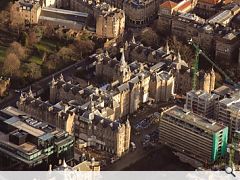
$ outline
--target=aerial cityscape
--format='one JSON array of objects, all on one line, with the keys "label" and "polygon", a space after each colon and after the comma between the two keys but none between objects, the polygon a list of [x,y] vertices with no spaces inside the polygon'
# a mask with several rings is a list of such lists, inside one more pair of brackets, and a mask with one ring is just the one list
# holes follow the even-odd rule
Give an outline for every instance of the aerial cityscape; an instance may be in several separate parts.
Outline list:
[{"label": "aerial cityscape", "polygon": [[[64,0],[0,0],[0,171],[146,171],[225,171],[229,174],[240,170],[240,0]],[[227,172],[228,167],[231,171]]]}]

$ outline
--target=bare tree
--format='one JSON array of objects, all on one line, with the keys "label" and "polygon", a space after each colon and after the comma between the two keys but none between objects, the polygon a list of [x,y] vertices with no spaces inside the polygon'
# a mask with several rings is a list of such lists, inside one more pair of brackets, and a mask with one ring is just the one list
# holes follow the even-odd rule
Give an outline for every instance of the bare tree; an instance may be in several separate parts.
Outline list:
[{"label": "bare tree", "polygon": [[81,57],[83,57],[90,54],[91,53],[92,53],[95,47],[95,43],[91,40],[78,40],[74,42],[73,46],[70,46],[76,54],[77,55]]},{"label": "bare tree", "polygon": [[13,53],[9,53],[6,57],[4,61],[3,68],[3,69],[5,73],[11,75],[12,77],[15,73],[16,74],[20,67],[20,61],[18,57]]},{"label": "bare tree", "polygon": [[159,38],[156,32],[154,31],[153,30],[153,29],[148,27],[148,28],[143,29],[141,33],[141,38],[140,36],[141,41],[144,45],[154,47],[154,48],[159,46]]},{"label": "bare tree", "polygon": [[58,51],[57,55],[64,60],[69,61],[67,60],[72,60],[72,58],[74,55],[74,53],[72,49],[67,47],[63,47]]},{"label": "bare tree", "polygon": [[28,44],[31,46],[38,42],[38,38],[36,33],[33,31],[32,30],[29,34],[28,39]]},{"label": "bare tree", "polygon": [[172,50],[176,53],[179,51],[183,60],[184,60],[191,65],[192,63],[192,61],[195,57],[193,50],[189,46],[182,42],[177,39],[176,36],[173,36],[173,37],[169,39],[169,44]]},{"label": "bare tree", "polygon": [[22,60],[23,59],[26,57],[26,50],[21,44],[17,42],[12,42],[14,43],[11,43],[9,48],[7,49],[7,53],[14,53],[18,58]]},{"label": "bare tree", "polygon": [[21,68],[22,73],[21,74],[26,78],[37,79],[41,78],[42,74],[41,71],[41,67],[38,65],[34,63],[26,63],[28,64],[24,64]]}]

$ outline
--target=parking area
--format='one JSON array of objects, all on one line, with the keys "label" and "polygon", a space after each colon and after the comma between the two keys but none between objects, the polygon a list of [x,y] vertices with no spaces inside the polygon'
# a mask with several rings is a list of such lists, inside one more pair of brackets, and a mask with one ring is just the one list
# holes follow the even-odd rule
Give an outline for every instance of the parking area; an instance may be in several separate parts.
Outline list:
[{"label": "parking area", "polygon": [[156,116],[160,116],[163,107],[170,107],[174,104],[170,102],[165,103],[161,101],[161,103],[149,105],[145,105],[141,108],[134,114],[132,114],[129,118],[130,123],[132,128],[131,133],[131,140],[134,144],[134,151],[131,147],[129,152],[120,159],[114,163],[109,165],[102,170],[122,170],[130,166],[153,152],[157,149],[159,149],[162,145],[158,145],[158,122],[159,118]]}]

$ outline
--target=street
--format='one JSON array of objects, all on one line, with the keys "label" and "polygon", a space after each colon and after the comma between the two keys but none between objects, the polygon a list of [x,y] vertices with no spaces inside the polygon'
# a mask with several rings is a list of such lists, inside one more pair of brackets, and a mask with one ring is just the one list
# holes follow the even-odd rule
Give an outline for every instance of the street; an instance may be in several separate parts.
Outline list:
[{"label": "street", "polygon": [[[178,157],[174,155],[170,149],[164,145],[158,144],[155,147],[151,146],[145,149],[142,143],[145,135],[149,134],[158,128],[158,124],[151,124],[148,128],[140,130],[140,134],[136,134],[134,128],[140,121],[147,118],[147,117],[155,112],[160,112],[160,109],[164,107],[169,107],[174,104],[171,102],[163,103],[151,105],[151,106],[146,105],[134,115],[129,118],[132,127],[131,140],[133,142],[136,144],[136,150],[132,152],[132,151],[129,152],[120,159],[114,163],[108,166],[104,170],[110,171],[121,170],[165,170],[169,169],[178,170],[193,170],[194,168],[187,164],[180,161]],[[153,166],[148,165],[154,169],[145,167],[145,165],[151,163],[156,164]],[[163,162],[159,162],[162,158]],[[166,167],[163,166],[165,163]]]}]

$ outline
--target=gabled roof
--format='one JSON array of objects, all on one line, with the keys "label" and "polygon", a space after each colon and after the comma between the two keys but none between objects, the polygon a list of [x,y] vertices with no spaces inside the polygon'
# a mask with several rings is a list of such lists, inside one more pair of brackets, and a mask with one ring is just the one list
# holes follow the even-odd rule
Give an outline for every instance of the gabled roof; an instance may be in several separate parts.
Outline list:
[{"label": "gabled roof", "polygon": [[218,0],[199,0],[199,2],[210,4],[216,5],[217,4],[221,1]]},{"label": "gabled roof", "polygon": [[191,8],[192,4],[192,2],[190,1],[186,1],[186,2],[182,4],[182,5],[178,7],[178,11],[183,11],[189,8]]},{"label": "gabled roof", "polygon": [[166,1],[160,5],[160,9],[161,8],[174,9],[177,5],[178,4],[172,1]]}]

